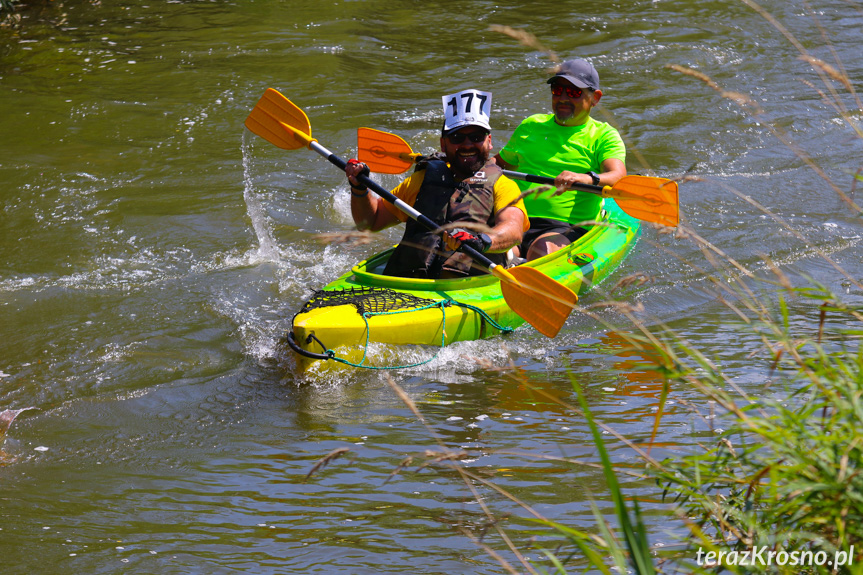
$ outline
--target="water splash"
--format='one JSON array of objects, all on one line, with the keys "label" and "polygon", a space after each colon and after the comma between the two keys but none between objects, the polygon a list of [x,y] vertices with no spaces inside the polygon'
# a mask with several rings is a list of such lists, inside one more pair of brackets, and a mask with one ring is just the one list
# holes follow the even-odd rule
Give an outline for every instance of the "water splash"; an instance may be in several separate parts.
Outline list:
[{"label": "water splash", "polygon": [[13,458],[3,451],[2,446],[5,441],[7,432],[16,417],[23,412],[38,409],[34,407],[28,407],[21,409],[11,409],[0,412],[0,466],[13,461]]},{"label": "water splash", "polygon": [[0,439],[2,439],[15,419],[20,413],[30,410],[35,410],[38,408],[32,407],[22,408],[24,409],[10,410],[5,410],[0,413]]},{"label": "water splash", "polygon": [[250,258],[259,262],[264,261],[279,262],[281,255],[279,248],[270,231],[269,219],[256,191],[251,174],[251,160],[250,147],[244,134],[242,149],[244,176],[244,198],[254,231],[258,240],[258,248],[254,253],[250,253]]}]

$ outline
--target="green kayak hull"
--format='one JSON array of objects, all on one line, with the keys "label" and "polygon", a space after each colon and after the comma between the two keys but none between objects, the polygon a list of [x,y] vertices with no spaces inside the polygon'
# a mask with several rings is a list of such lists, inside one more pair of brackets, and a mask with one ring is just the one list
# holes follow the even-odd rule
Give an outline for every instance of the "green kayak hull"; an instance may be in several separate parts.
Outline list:
[{"label": "green kayak hull", "polygon": [[[357,264],[349,271],[323,288],[325,294],[372,294],[388,301],[410,298],[413,303],[406,308],[368,310],[369,306],[358,306],[366,312],[362,316],[355,303],[342,303],[338,297],[335,304],[309,308],[309,303],[295,316],[288,340],[292,348],[308,360],[327,359],[339,352],[355,355],[342,348],[364,349],[370,342],[398,345],[446,345],[454,342],[481,339],[500,334],[503,328],[516,328],[525,322],[508,307],[502,295],[499,280],[490,274],[458,279],[432,280],[386,276],[381,273],[391,253],[391,248]],[[640,222],[624,213],[612,200],[606,199],[603,224],[594,226],[573,244],[548,256],[522,264],[537,269],[580,295],[613,272],[634,246],[640,233]]]}]

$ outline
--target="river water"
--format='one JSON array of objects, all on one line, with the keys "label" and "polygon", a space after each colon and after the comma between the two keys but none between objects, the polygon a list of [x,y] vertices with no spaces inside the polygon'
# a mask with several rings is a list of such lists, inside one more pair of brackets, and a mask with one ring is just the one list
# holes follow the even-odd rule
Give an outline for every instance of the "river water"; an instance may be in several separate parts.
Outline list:
[{"label": "river water", "polygon": [[[649,442],[663,383],[623,344],[624,314],[604,308],[575,313],[554,341],[523,327],[510,337],[453,345],[420,368],[390,373],[322,369],[302,377],[279,341],[304,298],[357,261],[397,240],[393,229],[362,245],[325,245],[317,234],[352,230],[346,187],[338,171],[310,150],[282,151],[244,131],[243,120],[267,87],[277,88],[308,113],[315,138],[342,157],[354,156],[356,127],[368,126],[401,134],[420,152],[436,147],[442,96],[471,86],[493,92],[494,142],[500,148],[524,116],[549,109],[546,55],[488,27],[501,24],[527,30],[560,56],[592,58],[606,90],[599,118],[616,123],[628,144],[630,172],[690,179],[680,184],[684,225],[741,265],[763,272],[767,254],[796,282],[811,278],[848,297],[860,297],[861,220],[810,163],[848,194],[863,157],[860,104],[834,81],[847,112],[824,101],[825,83],[792,43],[752,8],[738,1],[529,2],[283,1],[228,2],[35,0],[22,9],[20,27],[0,29],[0,411],[24,409],[0,441],[0,566],[4,573],[504,573],[503,567],[461,531],[468,530],[524,572],[459,474],[439,462],[423,468],[425,450],[464,450],[463,469],[503,488],[546,517],[596,533],[590,498],[607,514],[612,511],[601,471],[552,459],[561,456],[597,461],[587,424],[566,406],[577,403],[573,385],[580,386],[597,418],[635,443]],[[691,240],[647,227],[634,252],[612,278],[581,300],[586,306],[611,298],[644,307],[636,316],[648,327],[668,326],[750,393],[760,394],[771,363],[756,335],[740,330],[738,316],[714,296],[714,282],[726,281]],[[846,72],[855,90],[863,86],[860,52],[861,7],[853,1],[764,1],[763,6],[813,55]],[[692,390],[674,383],[651,455],[673,457],[711,439],[710,407]],[[529,560],[543,566],[528,511],[474,478],[472,484],[508,536]],[[668,508],[647,502],[651,544],[669,544],[675,535]],[[670,64],[694,69],[759,103],[757,115]],[[435,350],[375,350],[377,357],[402,362],[433,357]],[[609,450],[618,464],[638,464],[633,450],[609,435]],[[817,311],[796,300],[791,321],[817,329]],[[389,384],[390,376],[425,416],[422,424]],[[349,450],[305,478],[321,458],[340,447]],[[624,481],[650,501],[657,495],[647,482]],[[616,282],[634,273],[649,279],[611,291]],[[746,193],[787,225],[737,195]],[[814,252],[828,253],[851,280]],[[757,282],[752,288],[768,296],[774,288]]]}]

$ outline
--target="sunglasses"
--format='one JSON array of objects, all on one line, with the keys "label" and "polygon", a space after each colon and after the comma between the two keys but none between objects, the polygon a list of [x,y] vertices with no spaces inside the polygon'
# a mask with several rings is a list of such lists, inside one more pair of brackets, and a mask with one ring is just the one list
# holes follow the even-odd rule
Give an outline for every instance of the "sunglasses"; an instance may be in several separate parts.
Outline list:
[{"label": "sunglasses", "polygon": [[551,91],[552,95],[557,96],[561,96],[565,90],[567,95],[570,99],[576,99],[581,97],[584,91],[580,88],[569,86],[565,86],[561,84],[551,84]]},{"label": "sunglasses", "polygon": [[479,143],[483,141],[488,137],[489,133],[480,131],[482,132],[473,132],[469,134],[458,132],[447,135],[447,139],[453,144],[462,144],[467,138],[473,143]]}]

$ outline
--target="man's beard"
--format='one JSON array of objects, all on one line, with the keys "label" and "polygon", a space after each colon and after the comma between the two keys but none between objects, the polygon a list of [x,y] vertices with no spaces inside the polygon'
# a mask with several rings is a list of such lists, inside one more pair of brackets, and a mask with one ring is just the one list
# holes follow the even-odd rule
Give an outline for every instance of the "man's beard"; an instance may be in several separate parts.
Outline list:
[{"label": "man's beard", "polygon": [[558,123],[563,124],[575,116],[575,110],[572,108],[565,108],[563,109],[555,109],[554,112],[555,117]]},{"label": "man's beard", "polygon": [[576,102],[569,100],[564,100],[556,103],[553,107],[553,111],[556,122],[563,125],[570,121],[575,117],[578,110],[578,107]]},{"label": "man's beard", "polygon": [[448,162],[455,173],[465,178],[470,177],[476,172],[483,168],[488,160],[488,152],[479,148],[477,155],[470,158],[460,156],[456,153],[447,157]]}]

